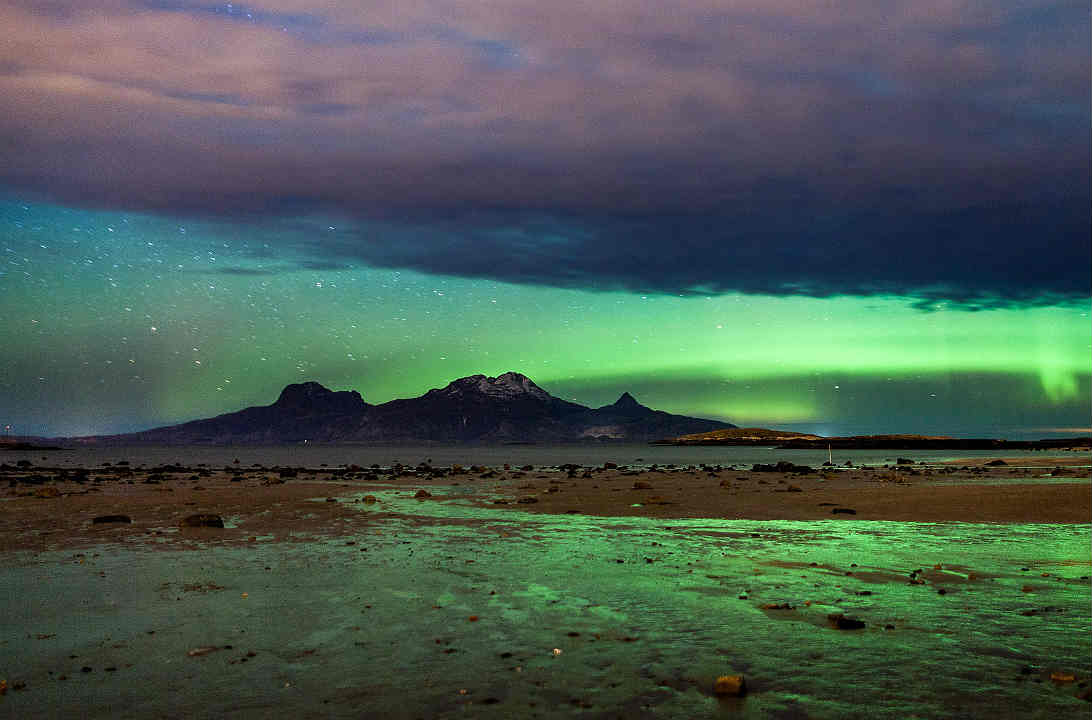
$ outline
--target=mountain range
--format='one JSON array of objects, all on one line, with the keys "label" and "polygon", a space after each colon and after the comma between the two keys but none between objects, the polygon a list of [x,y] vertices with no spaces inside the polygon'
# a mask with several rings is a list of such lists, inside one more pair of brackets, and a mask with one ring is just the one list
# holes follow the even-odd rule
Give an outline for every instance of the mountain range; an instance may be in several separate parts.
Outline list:
[{"label": "mountain range", "polygon": [[357,391],[331,391],[315,381],[288,385],[272,405],[252,407],[215,417],[128,434],[79,438],[83,443],[184,445],[191,444],[259,444],[363,442],[373,443],[537,443],[606,440],[644,442],[735,427],[726,422],[675,415],[643,406],[627,392],[612,404],[594,409],[554,397],[521,373],[509,372],[496,377],[477,375],[461,378],[416,398],[395,400],[375,405],[368,404]]}]

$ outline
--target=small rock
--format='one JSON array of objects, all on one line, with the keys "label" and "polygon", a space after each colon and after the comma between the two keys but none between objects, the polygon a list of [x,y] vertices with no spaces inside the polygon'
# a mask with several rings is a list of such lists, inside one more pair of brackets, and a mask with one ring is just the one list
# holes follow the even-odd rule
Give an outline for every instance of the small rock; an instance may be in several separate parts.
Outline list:
[{"label": "small rock", "polygon": [[201,513],[188,516],[181,521],[181,526],[186,527],[201,527],[224,528],[224,523],[222,517],[216,514],[206,513]]},{"label": "small rock", "polygon": [[92,521],[93,524],[120,523],[132,523],[130,516],[122,514],[113,514],[111,515],[106,515],[94,517]]},{"label": "small rock", "polygon": [[633,489],[640,490],[647,490],[652,489],[652,485],[648,482],[644,481],[636,481],[633,485]]},{"label": "small rock", "polygon": [[856,510],[849,508],[836,507],[831,510],[831,514],[840,514],[857,515]]},{"label": "small rock", "polygon": [[414,498],[422,499],[432,497],[431,493],[423,489],[420,489],[415,493]]},{"label": "small rock", "polygon": [[998,459],[985,463],[986,466],[1006,466],[1009,464],[1002,459]]},{"label": "small rock", "polygon": [[833,627],[840,630],[850,630],[863,629],[865,625],[864,621],[846,617],[843,613],[828,614],[828,620]]},{"label": "small rock", "polygon": [[190,657],[198,657],[207,655],[218,650],[219,648],[215,646],[204,646],[195,648],[188,651],[187,654]]},{"label": "small rock", "polygon": [[362,500],[366,504],[373,504],[377,502],[377,498],[373,495],[365,495]]},{"label": "small rock", "polygon": [[714,694],[718,696],[727,697],[731,696],[738,697],[742,696],[746,694],[746,685],[744,675],[726,675],[724,676],[719,676],[714,683],[713,690]]},{"label": "small rock", "polygon": [[522,504],[534,504],[538,502],[538,498],[531,496],[525,496],[527,497],[522,497],[517,500],[517,503]]}]

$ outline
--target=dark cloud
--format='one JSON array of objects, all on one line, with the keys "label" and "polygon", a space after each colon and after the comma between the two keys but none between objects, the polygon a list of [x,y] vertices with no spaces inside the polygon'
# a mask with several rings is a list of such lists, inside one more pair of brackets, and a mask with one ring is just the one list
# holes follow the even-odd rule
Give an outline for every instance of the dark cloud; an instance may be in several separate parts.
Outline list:
[{"label": "dark cloud", "polygon": [[938,0],[842,3],[836,8],[780,0],[733,3],[699,0],[665,12],[661,3],[638,0],[605,4],[519,0],[390,5],[361,12],[357,3],[284,0],[232,5],[176,0],[114,0],[96,4],[18,0],[0,5],[0,186],[81,204],[234,217],[245,223],[267,215],[351,218],[348,232],[278,235],[279,248],[314,264],[354,262],[549,285],[675,293],[907,294],[924,309],[951,301],[967,308],[1052,302],[1089,296],[1090,108],[1088,3],[1047,1],[969,4]]},{"label": "dark cloud", "polygon": [[910,297],[921,310],[955,307],[970,310],[1086,301],[1089,294],[1089,270],[1092,260],[1088,235],[1091,219],[1089,210],[1041,200],[1042,204],[916,211],[911,208],[843,210],[798,206],[789,212],[776,203],[728,214],[660,214],[653,216],[553,216],[506,213],[444,216],[427,220],[391,220],[326,232],[298,230],[293,250],[302,257],[322,254],[368,265],[563,287],[691,295],[730,292],[826,297],[840,295],[890,295]]}]

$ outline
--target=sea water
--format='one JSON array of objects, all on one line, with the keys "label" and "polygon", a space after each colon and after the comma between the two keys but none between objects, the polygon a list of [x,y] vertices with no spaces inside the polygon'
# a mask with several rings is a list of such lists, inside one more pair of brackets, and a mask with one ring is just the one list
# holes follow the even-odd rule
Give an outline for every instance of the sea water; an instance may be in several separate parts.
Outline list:
[{"label": "sea water", "polygon": [[[507,463],[517,467],[528,464],[541,467],[572,463],[585,466],[602,466],[606,461],[633,467],[661,466],[714,465],[748,467],[756,463],[769,463],[781,460],[817,467],[828,461],[828,450],[779,449],[773,446],[669,446],[638,444],[605,443],[596,444],[466,446],[413,445],[399,446],[297,444],[274,446],[142,446],[122,447],[82,446],[62,450],[6,451],[0,454],[0,461],[10,463],[24,460],[43,465],[65,467],[96,467],[106,463],[128,462],[149,467],[168,464],[192,466],[202,463],[210,467],[221,467],[226,465],[301,466],[307,467],[378,464],[386,468],[398,462],[412,467],[424,461],[436,466],[465,465],[500,466]],[[1024,457],[1033,460],[1052,454],[1047,452],[1004,450],[833,450],[834,463],[873,466],[895,463],[900,456],[918,462],[937,463],[961,458]],[[1090,452],[1054,452],[1053,454],[1081,459],[1086,467],[1092,461]]]}]

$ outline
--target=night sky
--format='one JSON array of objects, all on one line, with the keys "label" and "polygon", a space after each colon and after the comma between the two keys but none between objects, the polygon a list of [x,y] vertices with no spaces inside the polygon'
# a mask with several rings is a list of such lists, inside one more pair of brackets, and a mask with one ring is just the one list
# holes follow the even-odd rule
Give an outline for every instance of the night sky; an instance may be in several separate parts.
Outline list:
[{"label": "night sky", "polygon": [[0,0],[0,424],[12,435],[68,435],[124,432],[273,402],[284,384],[312,379],[335,389],[357,389],[371,403],[420,394],[463,375],[519,370],[559,397],[597,407],[628,391],[648,406],[679,413],[829,434],[900,432],[1037,438],[1092,431],[1092,246],[1090,18],[1088,2],[919,0],[610,2],[461,0],[394,3],[276,0],[253,4],[148,0]]}]

